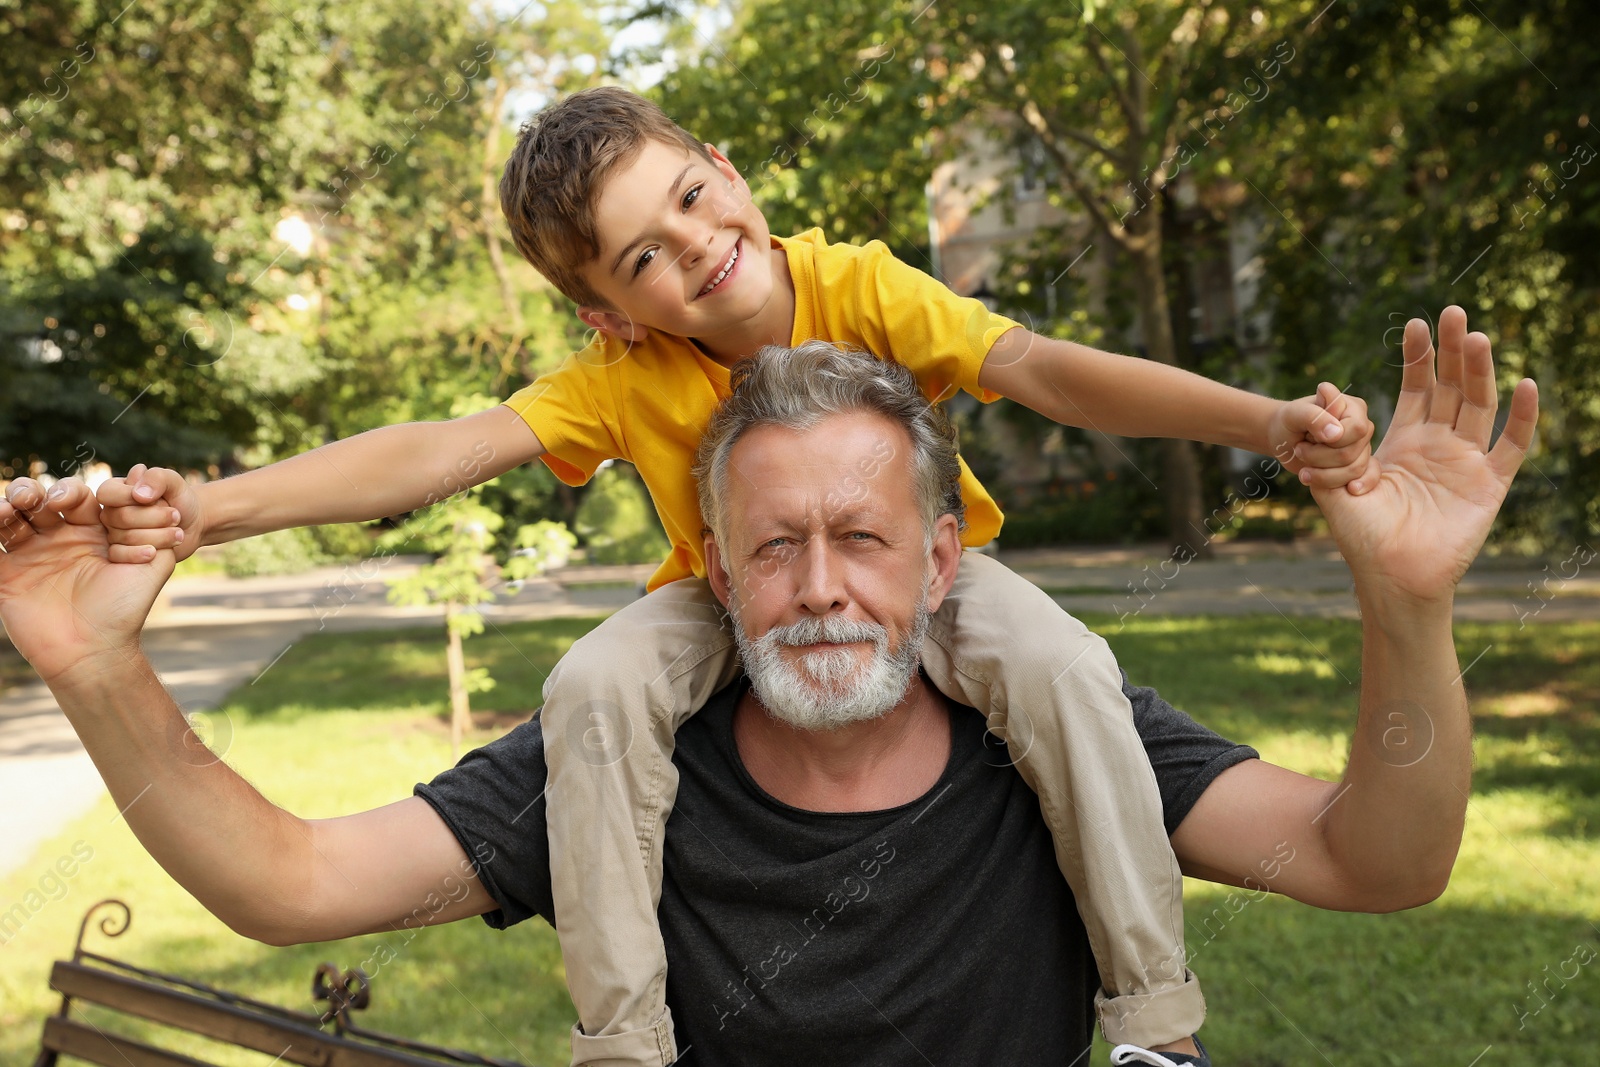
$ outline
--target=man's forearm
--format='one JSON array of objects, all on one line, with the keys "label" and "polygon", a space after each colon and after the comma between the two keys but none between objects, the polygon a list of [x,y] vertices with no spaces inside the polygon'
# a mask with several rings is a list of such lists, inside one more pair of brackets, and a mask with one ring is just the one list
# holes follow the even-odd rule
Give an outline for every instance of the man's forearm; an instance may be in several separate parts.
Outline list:
[{"label": "man's forearm", "polygon": [[500,407],[470,417],[446,422],[400,424],[370,431],[240,475],[198,487],[205,523],[202,544],[216,544],[281,529],[384,518],[423,508],[496,476],[538,455],[538,440],[511,409]]},{"label": "man's forearm", "polygon": [[122,816],[159,865],[215,915],[241,934],[273,942],[293,927],[296,910],[306,908],[319,864],[303,821],[275,806],[204,746],[143,657],[114,652],[52,681],[51,689],[102,776]]},{"label": "man's forearm", "polygon": [[1341,868],[1380,899],[1407,905],[1425,902],[1443,891],[1460,844],[1470,787],[1472,756],[1470,717],[1451,631],[1451,599],[1424,604],[1400,603],[1382,595],[1358,595],[1362,610],[1363,642],[1360,710],[1346,773],[1324,820],[1328,847]]}]

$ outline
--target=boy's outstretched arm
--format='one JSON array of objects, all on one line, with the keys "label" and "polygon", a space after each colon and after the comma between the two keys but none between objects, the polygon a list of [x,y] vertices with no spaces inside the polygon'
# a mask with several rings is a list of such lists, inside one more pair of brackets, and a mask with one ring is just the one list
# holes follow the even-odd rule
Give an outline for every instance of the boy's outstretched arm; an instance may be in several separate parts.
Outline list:
[{"label": "boy's outstretched arm", "polygon": [[545,448],[524,420],[501,404],[489,410],[449,421],[411,423],[379,428],[234,477],[192,486],[174,471],[138,466],[127,477],[107,480],[98,490],[113,563],[137,563],[152,559],[157,549],[173,548],[181,560],[200,547],[287,528],[383,518],[427,506],[541,456]]},{"label": "boy's outstretched arm", "polygon": [[1005,332],[991,349],[977,379],[980,386],[1022,404],[1060,423],[1127,437],[1168,437],[1227,446],[1271,456],[1314,488],[1347,487],[1358,494],[1376,484],[1377,468],[1370,468],[1372,427],[1364,402],[1324,382],[1316,396],[1283,402],[1228,386],[1153,360],[1112,354],[1017,328]]}]

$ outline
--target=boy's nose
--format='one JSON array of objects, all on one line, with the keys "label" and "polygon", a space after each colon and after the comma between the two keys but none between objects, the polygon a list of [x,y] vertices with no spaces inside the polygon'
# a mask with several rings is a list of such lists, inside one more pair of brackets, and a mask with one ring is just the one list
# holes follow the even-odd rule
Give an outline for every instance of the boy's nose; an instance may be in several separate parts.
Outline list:
[{"label": "boy's nose", "polygon": [[687,234],[683,258],[683,262],[688,266],[699,264],[713,253],[712,245],[715,235],[715,230],[697,228]]}]

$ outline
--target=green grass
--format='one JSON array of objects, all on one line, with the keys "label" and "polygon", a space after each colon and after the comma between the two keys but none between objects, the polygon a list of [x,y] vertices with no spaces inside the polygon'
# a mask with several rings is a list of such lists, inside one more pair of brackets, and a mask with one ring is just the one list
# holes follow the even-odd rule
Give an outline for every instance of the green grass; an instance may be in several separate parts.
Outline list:
[{"label": "green grass", "polygon": [[[1600,954],[1600,657],[1600,624],[1457,625],[1458,646],[1466,674],[1478,729],[1473,804],[1453,883],[1441,901],[1390,917],[1333,914],[1272,897],[1248,903],[1219,886],[1188,882],[1189,947],[1211,1005],[1205,1036],[1219,1064],[1248,1067],[1295,1064],[1470,1064],[1487,1048],[1479,1067],[1579,1062],[1600,1028],[1600,965],[1583,966],[1563,984],[1555,977],[1581,947]],[[555,935],[538,921],[498,935],[474,920],[435,930],[288,949],[271,949],[236,937],[208,915],[147,858],[107,800],[0,884],[0,910],[20,899],[79,840],[94,850],[61,900],[49,901],[0,952],[0,1067],[22,1067],[31,1060],[41,1018],[57,1004],[44,990],[49,961],[68,954],[83,908],[106,895],[120,895],[134,907],[133,929],[108,947],[111,954],[294,1007],[308,1007],[305,989],[317,961],[358,966],[385,945],[398,957],[380,969],[366,1026],[536,1064],[564,1064],[570,1012]],[[238,691],[210,726],[236,766],[270,797],[308,817],[370,808],[405,795],[448,763],[442,653],[435,634],[322,635],[299,642],[257,684]],[[1269,617],[1137,619],[1110,639],[1128,674],[1218,730],[1297,770],[1331,778],[1342,768],[1355,709],[1360,630],[1348,621]],[[474,701],[497,732],[537,705],[543,672],[592,619],[508,626],[468,643],[470,658],[492,669],[500,686]],[[1543,1007],[1527,985],[1548,980]],[[1110,615],[1085,618],[1111,635]]]}]

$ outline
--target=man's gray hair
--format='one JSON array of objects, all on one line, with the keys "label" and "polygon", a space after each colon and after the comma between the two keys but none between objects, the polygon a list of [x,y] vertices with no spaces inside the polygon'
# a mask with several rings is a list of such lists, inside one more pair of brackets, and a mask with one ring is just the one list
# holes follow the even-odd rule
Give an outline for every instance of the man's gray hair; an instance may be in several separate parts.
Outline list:
[{"label": "man's gray hair", "polygon": [[770,425],[803,431],[832,415],[859,412],[882,414],[903,426],[911,442],[916,496],[929,544],[937,518],[946,513],[956,516],[959,529],[966,529],[955,431],[941,411],[924,397],[912,372],[905,366],[858,350],[842,349],[824,341],[812,340],[793,347],[769,345],[735,366],[732,373],[733,394],[721,403],[700,443],[694,468],[703,520],[719,541],[725,540],[726,530],[722,502],[726,500],[728,459],[735,444],[749,429]]}]

